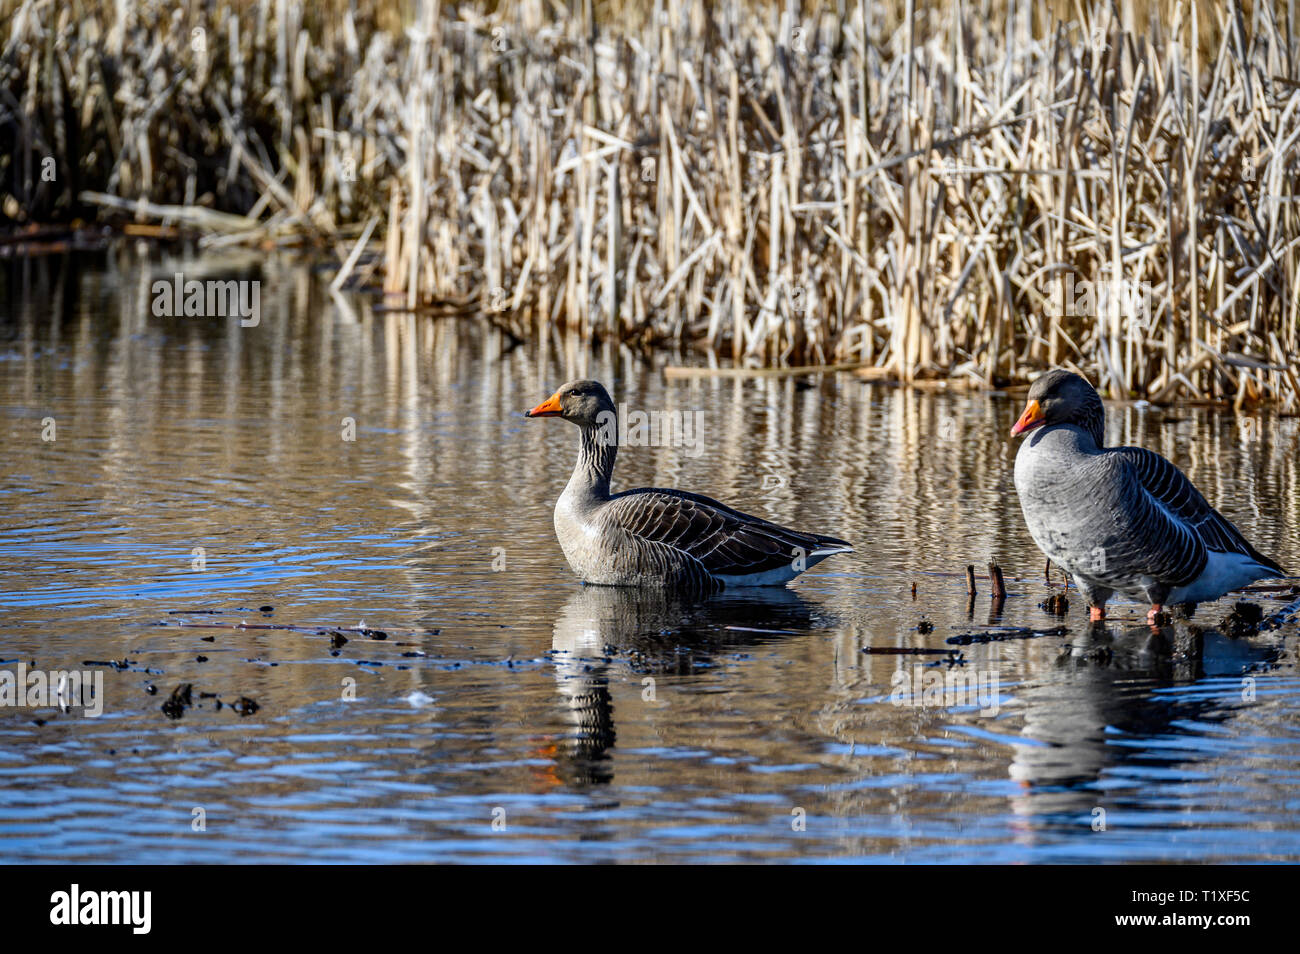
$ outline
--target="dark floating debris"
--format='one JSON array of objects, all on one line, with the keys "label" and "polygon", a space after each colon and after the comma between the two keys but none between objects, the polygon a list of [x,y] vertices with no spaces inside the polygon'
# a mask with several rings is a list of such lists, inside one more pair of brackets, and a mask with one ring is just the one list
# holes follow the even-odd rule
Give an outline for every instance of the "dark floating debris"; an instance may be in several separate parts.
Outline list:
[{"label": "dark floating debris", "polygon": [[211,636],[200,637],[200,641],[210,642],[210,643],[215,641],[215,635],[209,635]]},{"label": "dark floating debris", "polygon": [[923,647],[919,648],[909,647],[875,647],[869,646],[861,648],[861,652],[868,654],[891,655],[919,655],[934,654],[950,656],[958,656],[962,655],[958,649],[933,648]]},{"label": "dark floating debris", "polygon": [[918,624],[916,628],[918,633],[924,635],[928,635],[934,631],[934,624],[928,620],[923,618]]},{"label": "dark floating debris", "polygon": [[948,638],[946,642],[951,644],[960,645],[980,644],[1017,639],[1026,639],[1044,636],[1057,636],[1066,635],[1069,631],[1065,625],[1044,630],[1037,630],[1026,627],[1019,627],[980,633],[968,633],[958,634]]},{"label": "dark floating debris", "polygon": [[1272,614],[1260,624],[1260,629],[1271,630],[1279,628],[1291,620],[1300,617],[1300,598],[1298,597]]},{"label": "dark floating debris", "polygon": [[168,699],[161,707],[164,714],[169,718],[174,720],[182,717],[186,708],[192,706],[192,683],[184,683],[175,688]]},{"label": "dark floating debris", "polygon": [[318,633],[322,630],[287,624],[251,623],[242,620],[238,623],[202,623],[180,622],[173,624],[178,628],[191,628],[231,630],[294,631],[308,633]]},{"label": "dark floating debris", "polygon": [[256,701],[244,696],[240,696],[235,702],[229,705],[238,715],[243,716],[250,715],[258,711],[260,707]]},{"label": "dark floating debris", "polygon": [[196,655],[196,662],[201,663],[207,662],[209,657],[202,655]]},{"label": "dark floating debris", "polygon": [[1063,592],[1050,595],[1046,600],[1039,604],[1039,608],[1052,615],[1060,617],[1067,615],[1069,607],[1069,601]]},{"label": "dark floating debris", "polygon": [[146,685],[145,692],[150,695],[156,695],[158,690],[154,684],[151,683]]},{"label": "dark floating debris", "polygon": [[372,629],[367,627],[363,619],[357,626],[349,628],[348,631],[356,633],[363,637],[375,640],[384,640],[388,639],[388,634],[383,631]]},{"label": "dark floating debris", "polygon": [[106,666],[111,667],[118,671],[124,671],[133,663],[128,659],[124,658],[118,661],[82,660],[82,666]]},{"label": "dark floating debris", "polygon": [[1231,612],[1222,622],[1219,628],[1224,635],[1234,638],[1241,638],[1253,635],[1258,632],[1264,620],[1264,614],[1262,608],[1257,604],[1244,601],[1238,601]]},{"label": "dark floating debris", "polygon": [[270,605],[264,605],[259,607],[259,611],[265,613],[270,613],[274,611],[274,607]]},{"label": "dark floating debris", "polygon": [[339,649],[350,640],[340,632],[336,631],[330,631],[330,644],[332,649]]},{"label": "dark floating debris", "polygon": [[1263,673],[1274,672],[1280,669],[1282,664],[1274,660],[1261,660],[1241,667],[1242,674],[1256,672]]}]

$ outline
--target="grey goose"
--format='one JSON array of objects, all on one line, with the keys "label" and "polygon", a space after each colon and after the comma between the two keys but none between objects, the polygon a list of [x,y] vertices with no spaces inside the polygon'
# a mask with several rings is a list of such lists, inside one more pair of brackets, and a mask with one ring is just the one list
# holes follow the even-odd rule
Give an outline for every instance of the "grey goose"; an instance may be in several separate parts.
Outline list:
[{"label": "grey goose", "polygon": [[1166,604],[1192,604],[1213,600],[1259,579],[1283,576],[1282,567],[1258,552],[1230,522],[1215,510],[1180,470],[1163,456],[1140,447],[1104,447],[1104,406],[1095,389],[1079,375],[1058,368],[1039,377],[1030,388],[1026,407],[1010,434],[1025,436],[1015,460],[1014,483],[1031,537],[1050,560],[1071,574],[1087,601],[1093,621],[1105,619],[1105,604],[1115,593],[1152,604],[1147,618],[1154,623]]},{"label": "grey goose", "polygon": [[559,542],[570,567],[585,583],[622,586],[676,587],[712,591],[726,587],[783,585],[804,570],[833,555],[853,551],[847,542],[830,536],[791,529],[733,509],[708,497],[674,489],[634,489],[611,495],[610,483],[618,448],[615,406],[603,385],[588,379],[566,383],[543,403],[524,414],[529,418],[560,417],[577,425],[580,432],[578,459],[574,471],[554,509],[554,525]]}]

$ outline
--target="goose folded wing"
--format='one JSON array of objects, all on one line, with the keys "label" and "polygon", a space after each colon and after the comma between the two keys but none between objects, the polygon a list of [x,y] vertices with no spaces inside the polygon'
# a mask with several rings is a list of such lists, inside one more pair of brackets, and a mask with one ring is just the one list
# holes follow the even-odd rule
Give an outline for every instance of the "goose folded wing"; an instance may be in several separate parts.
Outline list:
[{"label": "goose folded wing", "polygon": [[1166,458],[1145,448],[1123,447],[1112,451],[1127,462],[1146,491],[1178,521],[1196,535],[1207,549],[1221,552],[1242,554],[1282,575],[1282,568],[1254,548],[1233,524],[1214,509],[1181,470]]},{"label": "goose folded wing", "polygon": [[1095,522],[1090,536],[1099,544],[1086,558],[1085,563],[1094,567],[1097,578],[1122,590],[1147,579],[1169,586],[1187,585],[1200,574],[1207,562],[1207,548],[1198,533],[1146,487],[1138,470],[1125,455],[1108,453],[1101,456],[1094,465],[1098,469],[1093,475],[1097,485],[1106,488],[1106,494],[1086,511]]},{"label": "goose folded wing", "polygon": [[792,531],[756,517],[741,513],[709,498],[683,492],[650,489],[614,496],[606,506],[604,518],[626,533],[639,539],[676,548],[698,560],[710,574],[730,576],[760,573],[779,568],[823,545],[826,538]]}]

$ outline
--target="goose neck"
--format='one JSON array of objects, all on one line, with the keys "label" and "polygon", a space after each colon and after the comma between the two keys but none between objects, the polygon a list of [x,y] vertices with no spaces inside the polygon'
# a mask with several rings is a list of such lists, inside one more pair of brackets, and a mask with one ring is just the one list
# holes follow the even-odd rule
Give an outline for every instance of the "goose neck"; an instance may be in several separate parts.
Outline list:
[{"label": "goose neck", "polygon": [[578,459],[567,490],[598,499],[608,498],[611,479],[617,453],[617,443],[608,432],[608,428],[591,425],[582,425]]}]

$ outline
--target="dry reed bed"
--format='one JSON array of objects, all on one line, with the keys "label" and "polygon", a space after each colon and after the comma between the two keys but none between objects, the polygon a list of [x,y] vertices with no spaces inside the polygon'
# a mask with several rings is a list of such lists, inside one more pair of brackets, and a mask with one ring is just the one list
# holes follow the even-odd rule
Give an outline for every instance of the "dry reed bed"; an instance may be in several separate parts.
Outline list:
[{"label": "dry reed bed", "polygon": [[[1131,4],[1074,4],[1070,23],[1056,23],[1042,0],[963,2],[903,15],[855,0],[790,9],[660,0],[637,27],[628,18],[557,18],[552,4],[528,0],[490,14],[473,5],[422,5],[400,31],[390,5],[257,0],[172,10],[161,4],[94,5],[80,13],[49,2],[2,0],[8,32],[0,44],[0,201],[12,220],[94,209],[203,230],[206,243],[316,241],[339,257],[338,285],[378,280],[403,308],[489,311],[520,334],[556,323],[626,340],[688,339],[752,365],[863,363],[871,374],[909,381],[946,376],[989,387],[1062,362],[1090,372],[1111,395],[1277,401],[1296,411],[1300,244],[1300,58],[1294,9],[1230,4],[1209,24],[1205,5],[1170,4],[1169,15],[1136,25]],[[1088,281],[1133,294],[1080,295]],[[41,181],[45,158],[54,157],[60,178]]]}]

